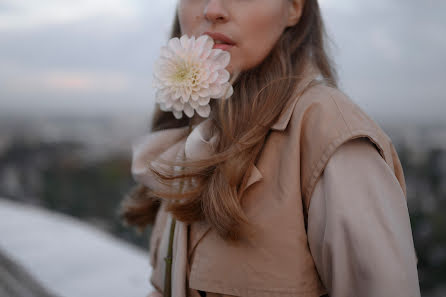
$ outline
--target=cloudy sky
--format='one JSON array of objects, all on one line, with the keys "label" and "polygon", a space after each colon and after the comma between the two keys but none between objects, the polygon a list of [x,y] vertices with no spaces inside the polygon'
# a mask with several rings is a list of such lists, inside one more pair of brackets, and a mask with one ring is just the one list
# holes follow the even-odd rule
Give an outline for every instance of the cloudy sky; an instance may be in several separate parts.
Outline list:
[{"label": "cloudy sky", "polygon": [[[0,0],[0,113],[27,114],[31,113],[72,114],[114,113],[125,114],[148,111],[153,107],[151,84],[151,69],[161,45],[166,41],[174,10],[176,0],[153,1],[149,0]],[[422,118],[441,118],[446,110],[446,22],[446,1],[438,0],[320,0],[327,29],[333,42],[333,54],[340,74],[340,86],[356,102],[375,117]]]}]

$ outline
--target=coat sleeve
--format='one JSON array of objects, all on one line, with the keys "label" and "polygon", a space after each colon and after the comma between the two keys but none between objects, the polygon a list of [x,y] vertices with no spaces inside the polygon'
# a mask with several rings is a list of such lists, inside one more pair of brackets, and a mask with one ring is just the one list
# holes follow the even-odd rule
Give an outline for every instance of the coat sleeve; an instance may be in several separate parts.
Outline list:
[{"label": "coat sleeve", "polygon": [[364,138],[350,141],[342,145],[330,159],[312,195],[308,216],[308,242],[319,274],[331,297],[352,297],[356,296],[371,297],[390,296],[397,297],[420,296],[416,259],[406,199],[395,176],[371,142]]}]

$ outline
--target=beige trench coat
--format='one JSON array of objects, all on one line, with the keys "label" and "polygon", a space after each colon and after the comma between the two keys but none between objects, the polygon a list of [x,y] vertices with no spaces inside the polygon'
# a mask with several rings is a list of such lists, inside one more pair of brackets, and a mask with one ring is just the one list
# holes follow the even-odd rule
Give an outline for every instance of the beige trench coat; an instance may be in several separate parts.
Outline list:
[{"label": "beige trench coat", "polygon": [[[303,186],[303,191],[292,190],[296,184],[302,185],[302,180],[312,180],[313,173],[299,177],[299,172],[289,166],[300,162],[294,158],[297,148],[303,145],[293,141],[293,132],[300,119],[293,118],[298,104],[287,107],[272,128],[277,137],[269,139],[258,163],[250,171],[243,205],[254,222],[258,223],[260,237],[249,241],[245,246],[230,247],[202,222],[188,226],[179,222],[175,231],[173,277],[173,296],[199,296],[198,290],[207,292],[207,296],[318,296],[328,293],[333,296],[419,296],[416,260],[404,192],[405,188],[394,153],[383,139],[382,132],[369,129],[370,123],[358,125],[360,133],[341,134],[334,119],[340,116],[353,133],[356,124],[348,112],[351,105],[335,98],[334,102],[337,108],[336,115],[320,113],[321,129],[331,124],[335,127],[334,134],[327,128],[328,133],[322,136],[334,138],[333,144],[344,137],[329,155],[310,191]],[[212,153],[212,143],[217,140],[214,135],[208,135],[207,121],[198,125],[188,137],[184,128],[167,130],[148,135],[135,145],[132,171],[136,180],[151,187],[160,187],[147,171],[145,164],[146,157],[156,155],[166,159],[172,159],[184,154],[189,158],[195,158]],[[151,262],[155,269],[151,281],[160,290],[163,286],[164,260],[171,216],[160,210],[151,239]],[[326,86],[306,96],[329,96]],[[317,155],[317,147],[306,155],[317,156],[315,163],[320,163],[324,155]],[[266,195],[262,183],[275,190]],[[319,150],[327,152],[321,140]],[[266,235],[273,238],[261,238]]]}]

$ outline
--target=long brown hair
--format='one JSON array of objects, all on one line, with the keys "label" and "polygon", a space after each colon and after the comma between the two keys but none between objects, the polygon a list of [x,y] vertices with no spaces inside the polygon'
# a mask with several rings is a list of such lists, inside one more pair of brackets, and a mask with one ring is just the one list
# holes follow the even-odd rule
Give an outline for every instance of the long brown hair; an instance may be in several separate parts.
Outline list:
[{"label": "long brown hair", "polygon": [[[215,149],[215,154],[204,160],[184,162],[180,164],[184,169],[181,174],[170,172],[161,172],[151,169],[161,181],[172,184],[173,180],[181,180],[189,184],[192,179],[194,186],[175,194],[159,193],[140,184],[124,201],[122,209],[122,216],[128,223],[142,228],[152,222],[162,199],[168,201],[167,211],[179,220],[189,223],[200,220],[205,220],[225,239],[237,239],[241,237],[242,226],[249,223],[241,206],[241,189],[246,181],[246,173],[255,162],[266,139],[269,129],[293,95],[297,83],[302,77],[306,62],[312,63],[320,71],[325,83],[336,87],[336,73],[328,56],[325,41],[326,36],[317,0],[306,0],[299,23],[285,30],[272,50],[264,61],[254,68],[241,73],[234,84],[234,95],[228,100],[215,100],[211,103],[212,111],[210,117],[215,131],[219,136]],[[198,118],[176,120],[171,113],[165,113],[158,109],[155,113],[152,124],[153,131],[190,125],[191,121]],[[181,32],[178,18],[176,16],[171,36],[180,38]]]}]

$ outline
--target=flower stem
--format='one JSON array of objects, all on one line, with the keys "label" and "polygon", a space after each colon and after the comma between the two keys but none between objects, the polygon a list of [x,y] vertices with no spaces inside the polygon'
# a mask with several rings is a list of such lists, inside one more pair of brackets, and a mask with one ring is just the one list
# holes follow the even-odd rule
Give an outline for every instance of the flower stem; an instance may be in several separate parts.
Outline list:
[{"label": "flower stem", "polygon": [[[172,276],[173,254],[173,243],[176,223],[176,219],[172,217],[172,220],[170,228],[169,241],[167,255],[164,259],[166,261],[165,272],[164,288],[163,297],[172,297]],[[179,190],[181,193],[184,189],[184,178],[180,182],[180,186]],[[189,119],[189,125],[188,134],[190,134],[192,130],[192,119]],[[181,167],[181,171],[183,171],[185,167]],[[182,157],[185,158],[185,156]]]}]

